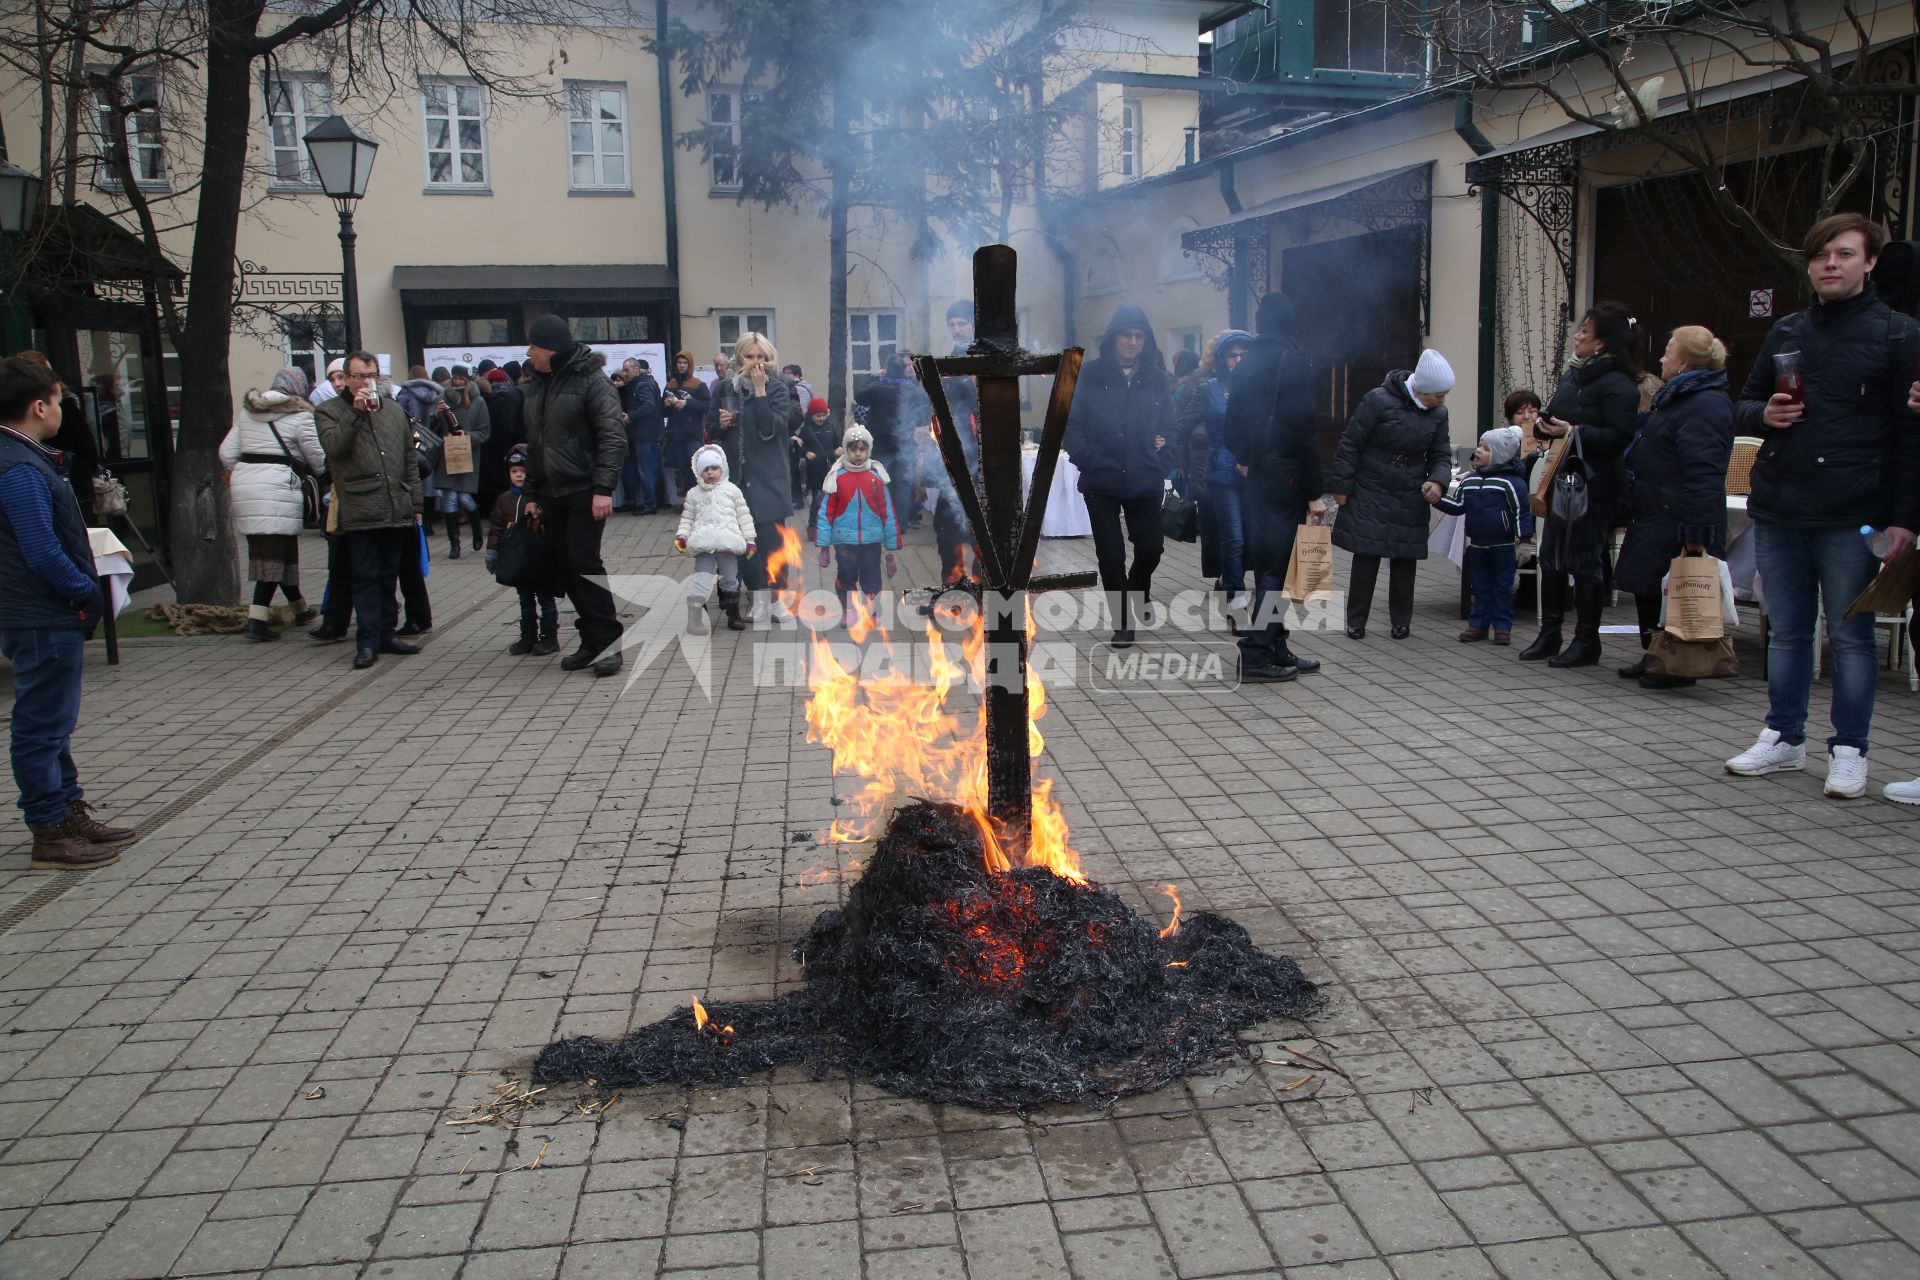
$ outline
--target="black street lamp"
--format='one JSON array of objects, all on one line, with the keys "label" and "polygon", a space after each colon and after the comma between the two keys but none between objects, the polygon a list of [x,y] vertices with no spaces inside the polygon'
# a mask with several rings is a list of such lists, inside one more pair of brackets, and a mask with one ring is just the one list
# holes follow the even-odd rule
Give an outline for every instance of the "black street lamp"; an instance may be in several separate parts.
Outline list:
[{"label": "black street lamp", "polygon": [[319,122],[304,138],[316,180],[325,194],[334,201],[339,212],[343,267],[342,297],[347,351],[359,350],[361,346],[352,211],[355,202],[364,196],[378,144],[363,134],[344,118],[335,114]]},{"label": "black street lamp", "polygon": [[39,217],[43,178],[7,161],[0,143],[0,241],[0,287],[4,287],[4,299],[0,299],[0,354],[26,349],[31,340],[31,325],[21,273],[22,259],[18,248],[33,229]]},{"label": "black street lamp", "polygon": [[13,164],[0,153],[0,232],[18,234],[29,232],[38,216],[40,192],[44,182],[40,177]]}]

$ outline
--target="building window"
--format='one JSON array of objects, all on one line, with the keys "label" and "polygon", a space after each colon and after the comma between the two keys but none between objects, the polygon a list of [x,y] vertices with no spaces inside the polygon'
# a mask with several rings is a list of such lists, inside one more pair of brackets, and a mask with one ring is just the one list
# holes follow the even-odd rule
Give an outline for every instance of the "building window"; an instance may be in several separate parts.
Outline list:
[{"label": "building window", "polygon": [[650,340],[649,317],[643,314],[627,314],[582,316],[569,312],[567,316],[570,330],[577,341],[592,343],[624,343],[645,342]]},{"label": "building window", "polygon": [[1122,101],[1119,155],[1121,177],[1126,178],[1137,178],[1143,175],[1142,120],[1141,105],[1138,100],[1127,99]]},{"label": "building window", "polygon": [[343,320],[335,316],[289,316],[282,319],[283,348],[287,364],[304,369],[312,386],[324,380],[324,372],[329,361],[345,354],[345,332]]},{"label": "building window", "polygon": [[629,190],[627,93],[624,84],[570,84],[567,89],[571,188],[575,190]]},{"label": "building window", "polygon": [[303,139],[314,126],[332,113],[330,83],[321,77],[275,76],[266,82],[266,113],[271,184],[277,186],[314,187],[316,183]]},{"label": "building window", "polygon": [[423,346],[433,347],[497,346],[509,343],[507,320],[503,317],[480,317],[443,316],[427,319]]},{"label": "building window", "polygon": [[[113,101],[112,90],[104,85],[95,89],[96,141],[103,161],[109,161],[115,137],[124,137],[135,182],[142,188],[163,189],[169,185],[161,120],[158,78],[151,75],[128,75],[117,80],[111,88],[119,90],[120,102]],[[118,186],[118,179],[110,163],[103,163],[97,185]],[[96,72],[106,76],[104,68]]]},{"label": "building window", "polygon": [[742,95],[731,91],[718,91],[708,93],[707,123],[716,133],[710,157],[710,183],[713,190],[732,191],[740,188],[739,155],[741,141],[740,116],[743,105]]},{"label": "building window", "polygon": [[777,344],[773,330],[774,318],[772,312],[749,311],[745,312],[715,312],[717,350],[731,359],[735,346],[742,334],[749,332],[760,333]]},{"label": "building window", "polygon": [[899,351],[900,313],[888,310],[849,310],[848,315],[850,369],[854,373],[882,373],[889,358]]},{"label": "building window", "polygon": [[1174,219],[1164,233],[1158,269],[1160,283],[1199,278],[1204,273],[1198,256],[1186,250],[1184,246],[1184,234],[1198,229],[1198,223],[1191,217],[1183,215]]},{"label": "building window", "polygon": [[477,82],[446,81],[425,83],[422,90],[428,187],[449,188],[484,188],[488,182],[482,90]]}]

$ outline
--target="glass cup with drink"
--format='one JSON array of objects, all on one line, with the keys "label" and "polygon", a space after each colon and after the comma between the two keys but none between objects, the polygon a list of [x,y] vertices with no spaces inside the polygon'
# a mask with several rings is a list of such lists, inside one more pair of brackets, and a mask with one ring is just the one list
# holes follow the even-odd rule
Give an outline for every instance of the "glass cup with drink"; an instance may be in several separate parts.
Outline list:
[{"label": "glass cup with drink", "polygon": [[1775,379],[1775,394],[1787,396],[1794,405],[1803,405],[1805,386],[1802,354],[1798,351],[1781,351],[1773,356]]}]

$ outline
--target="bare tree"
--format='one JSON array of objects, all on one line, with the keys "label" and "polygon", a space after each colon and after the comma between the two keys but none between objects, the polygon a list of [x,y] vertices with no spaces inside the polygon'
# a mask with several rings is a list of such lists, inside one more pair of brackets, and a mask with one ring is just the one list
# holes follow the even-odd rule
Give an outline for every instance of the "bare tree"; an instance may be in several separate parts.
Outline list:
[{"label": "bare tree", "polygon": [[[1813,6],[1798,0],[1691,0],[1687,4],[1568,0],[1546,5],[1518,0],[1474,0],[1438,7],[1415,0],[1386,0],[1401,27],[1429,43],[1434,74],[1474,89],[1535,96],[1553,104],[1567,119],[1605,130],[1629,130],[1658,148],[1668,168],[1680,165],[1701,175],[1709,199],[1730,227],[1751,237],[1795,274],[1802,265],[1797,243],[1805,211],[1756,197],[1765,184],[1729,182],[1728,168],[1817,148],[1813,164],[1815,218],[1834,212],[1850,186],[1872,165],[1886,100],[1920,94],[1920,85],[1871,79],[1866,52],[1872,44],[1869,25],[1855,0]],[[1708,77],[1731,69],[1746,77],[1778,73],[1805,90],[1796,135],[1755,138],[1716,125]]]},{"label": "bare tree", "polygon": [[[335,103],[389,111],[425,75],[451,71],[478,80],[500,99],[559,103],[563,89],[556,73],[568,40],[588,29],[628,25],[628,9],[620,0],[575,0],[534,13],[510,0],[325,0],[275,9],[264,0],[33,0],[31,30],[22,14],[8,20],[0,64],[40,79],[45,199],[73,200],[79,181],[97,169],[105,173],[118,200],[109,205],[144,241],[165,329],[181,359],[181,412],[172,478],[171,539],[175,583],[181,601],[229,603],[239,592],[232,529],[217,447],[230,424],[231,398],[227,358],[238,304],[236,252],[241,212],[263,194],[262,172],[249,156],[261,73],[286,64],[328,71],[336,87]],[[184,310],[164,286],[173,269],[165,250],[168,234],[190,224],[193,237]],[[165,161],[181,175],[162,190],[138,165],[153,153],[137,146],[144,130],[166,138]],[[543,42],[553,51],[544,69],[527,52],[529,43]]]}]

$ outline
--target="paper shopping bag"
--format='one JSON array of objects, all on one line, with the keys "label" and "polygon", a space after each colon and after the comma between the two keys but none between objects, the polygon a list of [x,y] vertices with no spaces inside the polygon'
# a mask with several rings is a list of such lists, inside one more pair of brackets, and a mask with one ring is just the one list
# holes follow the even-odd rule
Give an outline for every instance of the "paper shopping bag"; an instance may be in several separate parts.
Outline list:
[{"label": "paper shopping bag", "polygon": [[1297,528],[1283,590],[1289,600],[1299,603],[1326,598],[1332,591],[1334,580],[1333,552],[1330,526],[1318,524],[1303,524]]},{"label": "paper shopping bag", "polygon": [[475,471],[471,437],[463,433],[446,435],[442,442],[444,468],[449,475],[471,474]]},{"label": "paper shopping bag", "polygon": [[1683,555],[1672,560],[1667,577],[1665,631],[1683,641],[1709,641],[1721,639],[1725,634],[1719,563],[1715,558],[1703,555]]},{"label": "paper shopping bag", "polygon": [[1567,451],[1571,437],[1563,436],[1552,440],[1544,457],[1535,468],[1530,494],[1530,508],[1536,519],[1543,519],[1549,514],[1554,482]]}]

